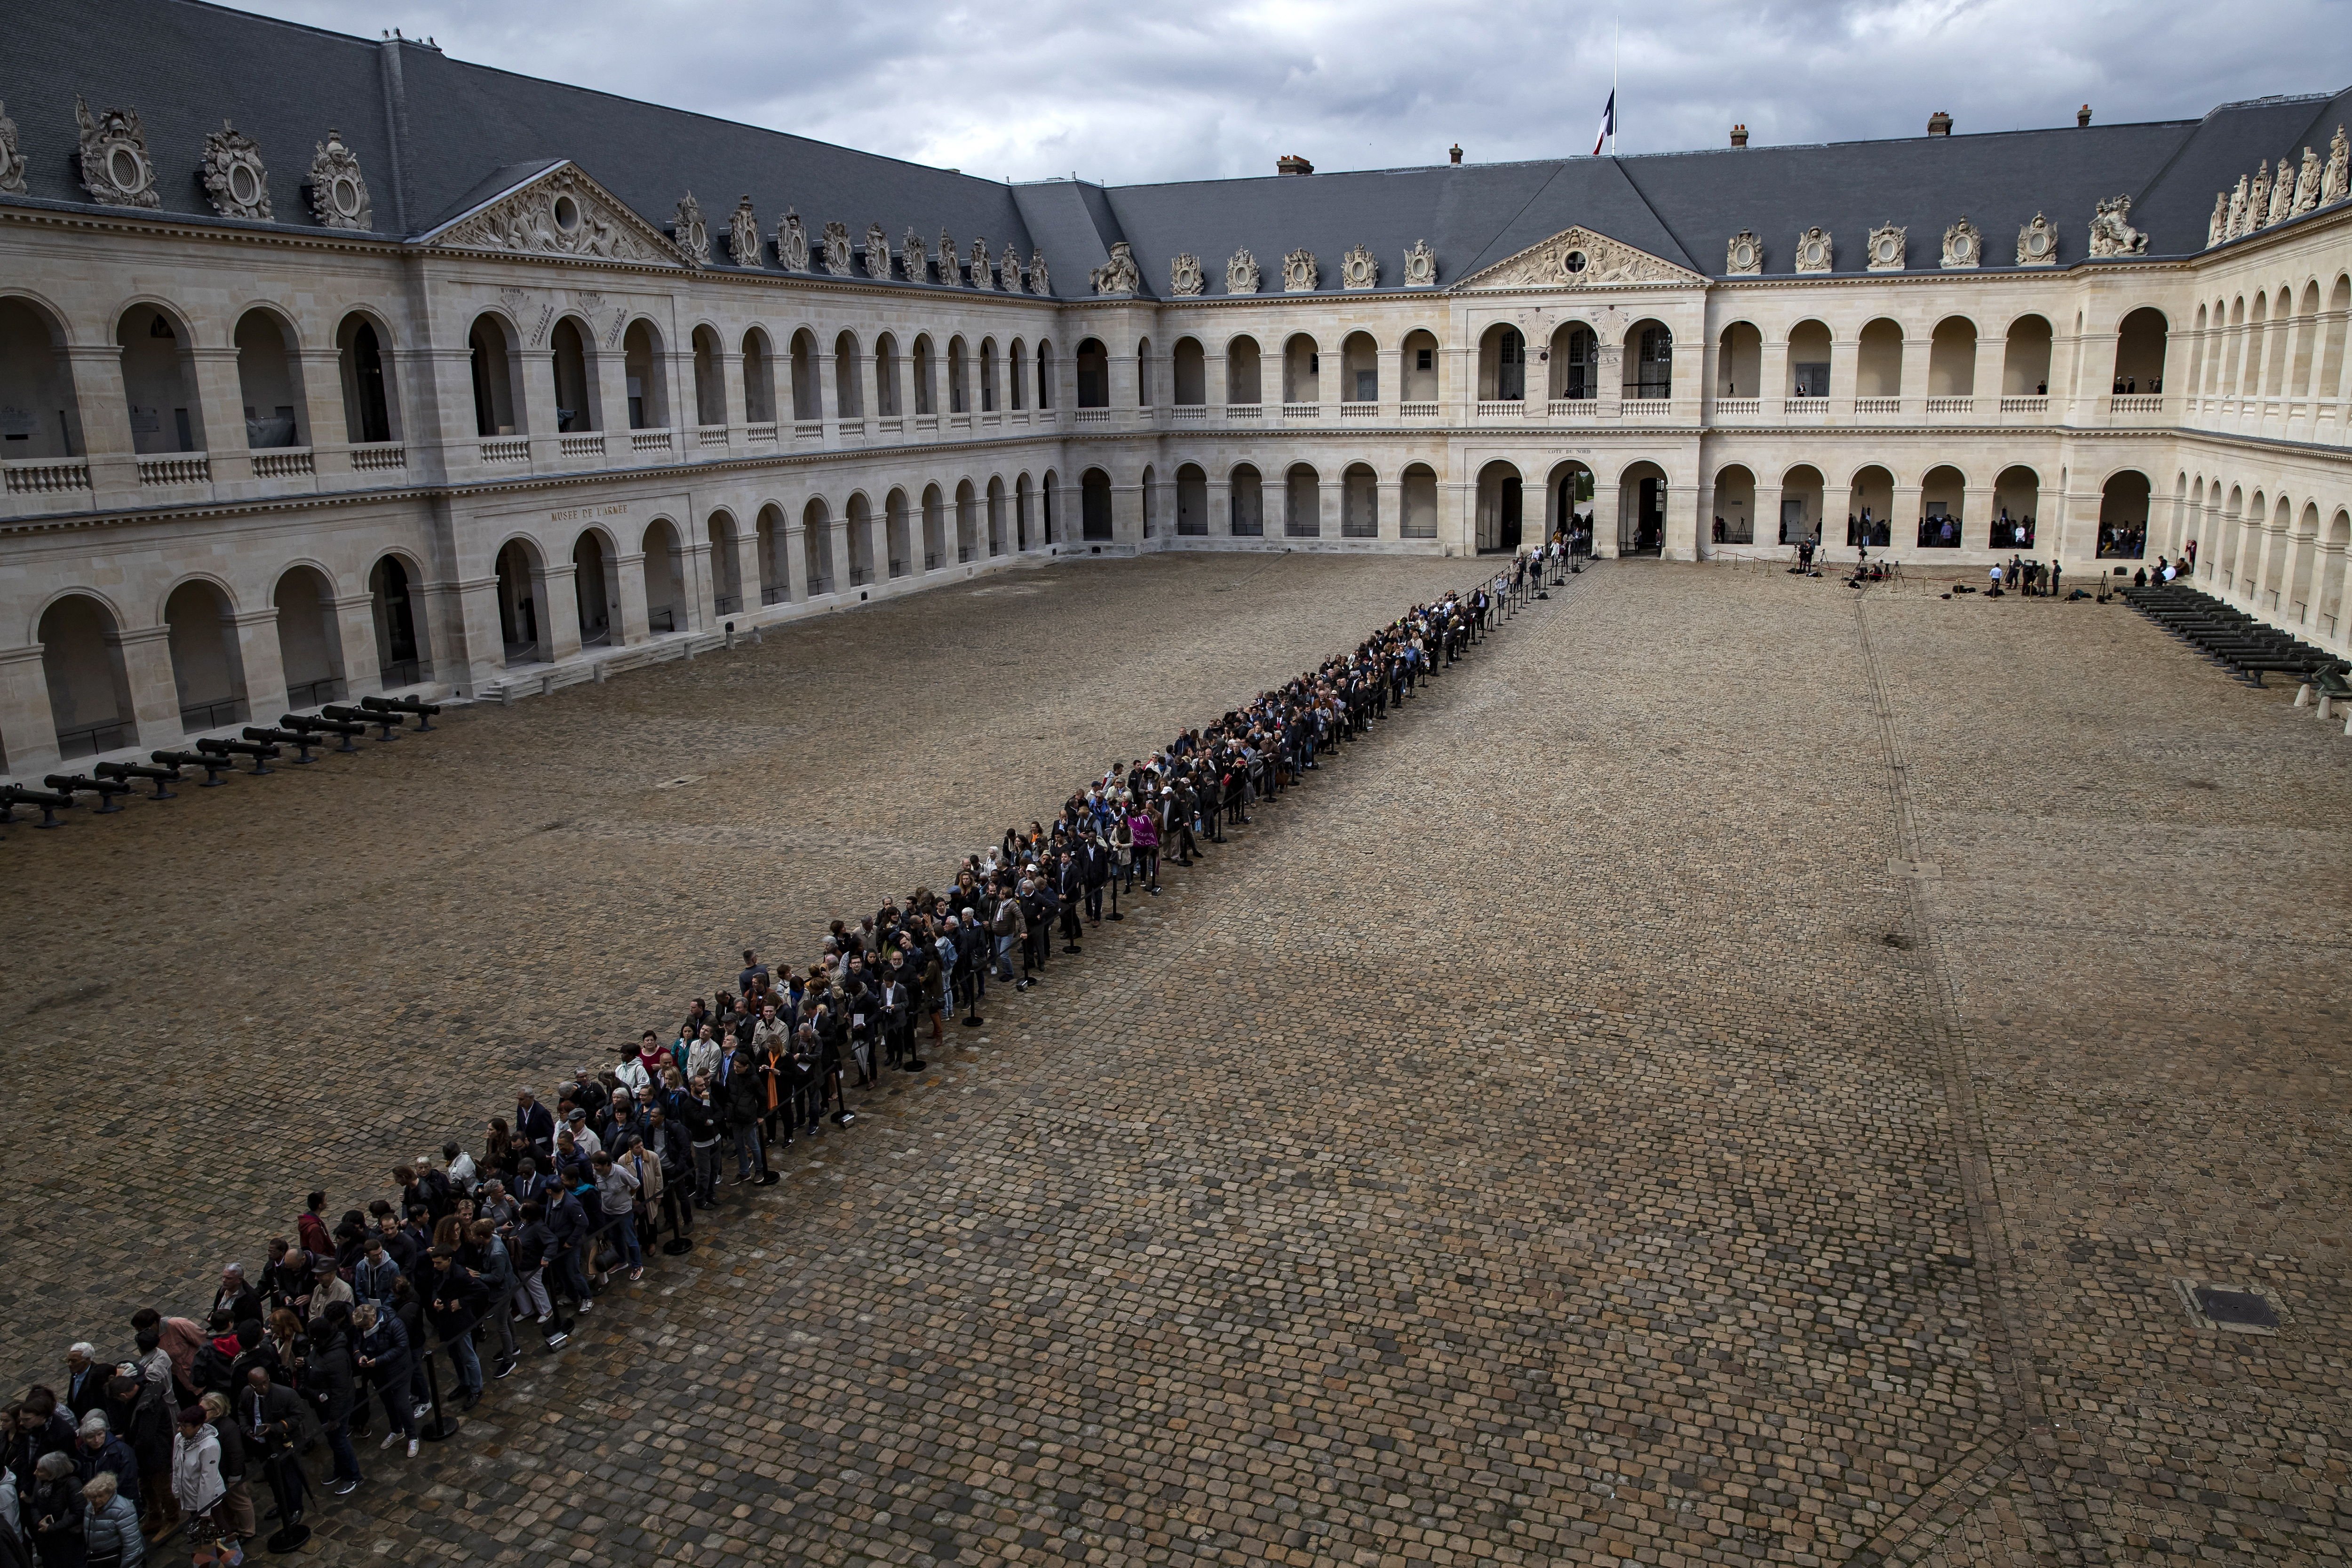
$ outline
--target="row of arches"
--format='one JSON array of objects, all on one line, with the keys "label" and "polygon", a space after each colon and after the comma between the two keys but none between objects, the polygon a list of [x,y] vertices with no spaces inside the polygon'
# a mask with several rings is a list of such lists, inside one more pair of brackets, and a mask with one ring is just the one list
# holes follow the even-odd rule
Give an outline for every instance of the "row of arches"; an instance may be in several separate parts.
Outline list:
[{"label": "row of arches", "polygon": [[327,567],[311,560],[289,563],[277,574],[258,612],[242,611],[234,586],[217,576],[190,575],[172,583],[139,627],[114,597],[94,588],[78,587],[54,594],[38,610],[31,632],[42,647],[42,670],[57,752],[64,760],[234,724],[275,722],[282,707],[308,708],[346,698],[357,666],[369,690],[413,685],[433,678],[418,563],[399,552],[385,552],[366,572],[362,597],[345,597]]},{"label": "row of arches", "polygon": [[2297,499],[2281,491],[2185,471],[2177,476],[2174,500],[2160,546],[2177,557],[2192,539],[2200,542],[2197,573],[2210,590],[2266,620],[2338,648],[2346,646],[2345,597],[2347,552],[2352,545],[2352,511],[2339,504],[2326,509],[2316,497]]},{"label": "row of arches", "polygon": [[[1719,398],[1972,397],[1978,395],[1981,341],[1975,321],[1961,314],[1942,318],[1927,331],[1919,384],[1906,384],[1906,335],[1901,324],[1886,317],[1868,321],[1854,337],[1851,387],[1833,386],[1836,339],[1828,324],[1811,317],[1795,323],[1785,332],[1786,371],[1779,391],[1766,387],[1765,338],[1757,324],[1744,320],[1724,325],[1717,338],[1712,388]],[[2128,312],[2117,326],[2112,386],[2116,393],[2162,393],[2168,326],[2163,311],[2145,306]],[[2048,395],[2055,334],[2047,317],[2028,311],[2009,322],[2002,335],[1999,396]]]},{"label": "row of arches", "polygon": [[[389,335],[381,320],[363,310],[346,313],[334,331],[331,353],[305,352],[291,318],[270,305],[256,305],[236,317],[232,332],[236,405],[207,407],[198,367],[200,350],[188,320],[165,303],[141,300],[123,310],[114,323],[114,345],[120,351],[121,387],[131,450],[140,454],[309,447],[319,441],[387,442],[400,439],[399,405]],[[75,458],[89,452],[85,409],[62,321],[47,306],[24,296],[0,296],[0,459]],[[314,429],[314,409],[335,409],[341,414],[326,432]],[[313,378],[332,378],[333,388],[311,385]]]},{"label": "row of arches", "polygon": [[[825,345],[810,327],[794,330],[781,354],[764,326],[750,326],[731,348],[708,322],[692,328],[686,362],[692,384],[675,391],[670,384],[672,359],[658,324],[641,315],[624,325],[614,350],[603,349],[585,318],[566,313],[547,332],[553,403],[548,420],[562,434],[602,430],[613,422],[614,392],[629,429],[865,418],[1053,408],[1058,371],[1051,341],[949,338],[943,349],[928,331],[906,340],[886,330],[867,343],[845,329]],[[530,415],[533,384],[520,333],[512,319],[495,310],[476,317],[467,334],[478,435],[519,435],[539,426]],[[740,377],[740,407],[730,406],[730,369]]]},{"label": "row of arches", "polygon": [[2200,303],[2195,319],[2195,343],[2190,361],[2191,389],[2207,396],[2294,398],[2343,396],[2348,314],[2352,312],[2352,274],[2339,274],[2326,291],[2323,331],[2321,281],[2305,279],[2299,289],[2289,281]]}]

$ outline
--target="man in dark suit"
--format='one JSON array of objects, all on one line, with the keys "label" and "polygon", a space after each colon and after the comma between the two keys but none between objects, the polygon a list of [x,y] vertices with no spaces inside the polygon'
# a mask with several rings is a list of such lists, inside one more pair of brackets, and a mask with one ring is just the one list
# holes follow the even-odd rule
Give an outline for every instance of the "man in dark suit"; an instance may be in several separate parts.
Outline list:
[{"label": "man in dark suit", "polygon": [[515,1117],[515,1135],[537,1150],[543,1163],[552,1156],[556,1131],[552,1113],[546,1107],[539,1103],[530,1089],[519,1090]]},{"label": "man in dark suit", "polygon": [[92,1410],[104,1408],[105,1386],[113,1371],[113,1367],[101,1365],[95,1361],[95,1348],[88,1342],[78,1342],[69,1347],[66,1356],[68,1375],[64,1392],[64,1403],[77,1422]]}]

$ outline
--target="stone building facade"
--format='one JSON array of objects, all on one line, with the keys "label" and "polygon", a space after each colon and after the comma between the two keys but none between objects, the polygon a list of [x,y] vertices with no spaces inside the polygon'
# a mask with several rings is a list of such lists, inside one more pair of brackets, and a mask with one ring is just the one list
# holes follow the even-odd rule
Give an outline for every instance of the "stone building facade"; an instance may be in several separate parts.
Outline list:
[{"label": "stone building facade", "polygon": [[[735,635],[1045,556],[1175,550],[1505,551],[1569,527],[1580,549],[1690,560],[1786,555],[1804,537],[1932,568],[2058,557],[2078,579],[2196,549],[2210,590],[2326,647],[2351,648],[2343,591],[2352,500],[2347,97],[2264,100],[2183,122],[1965,136],[1851,144],[1126,187],[1002,184],[467,67],[416,40],[358,40],[168,0],[95,13],[39,0],[0,77],[0,743],[11,778],[381,690],[532,693]],[[162,69],[192,46],[227,64],[198,84]]]}]

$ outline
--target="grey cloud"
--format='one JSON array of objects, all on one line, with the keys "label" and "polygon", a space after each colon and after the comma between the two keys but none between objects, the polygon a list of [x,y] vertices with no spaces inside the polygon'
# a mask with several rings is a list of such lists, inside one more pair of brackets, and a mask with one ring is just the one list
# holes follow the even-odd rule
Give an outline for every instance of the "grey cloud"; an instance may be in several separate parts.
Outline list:
[{"label": "grey cloud", "polygon": [[[394,22],[460,58],[1000,178],[1067,174],[1124,182],[1271,174],[1276,156],[1295,151],[1330,169],[1435,163],[1456,140],[1479,162],[1587,152],[1609,84],[1611,40],[1605,16],[1551,4],[1443,4],[1423,0],[1216,0],[1174,8],[1071,1],[886,9],[718,0],[412,1],[269,0],[254,10],[367,36]],[[1950,110],[1964,132],[2069,123],[2075,104],[2089,100],[2102,121],[2194,116],[2231,99],[2336,89],[2352,80],[2352,36],[2341,0],[2253,0],[2221,12],[2189,0],[2071,5],[2041,0],[1925,0],[1735,5],[1714,0],[1654,0],[1623,17],[1620,148],[1628,153],[1720,146],[1736,120],[1761,144],[1917,135],[1933,110]]]}]

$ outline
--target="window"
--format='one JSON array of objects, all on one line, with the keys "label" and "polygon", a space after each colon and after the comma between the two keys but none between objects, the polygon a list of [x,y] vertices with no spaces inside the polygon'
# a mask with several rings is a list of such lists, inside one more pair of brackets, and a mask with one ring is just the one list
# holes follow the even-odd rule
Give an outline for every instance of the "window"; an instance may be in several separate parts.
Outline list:
[{"label": "window", "polygon": [[1669,329],[1660,326],[1643,328],[1639,341],[1638,396],[1643,399],[1662,399],[1671,396],[1671,334]]},{"label": "window", "polygon": [[1570,400],[1591,400],[1597,396],[1597,339],[1590,329],[1579,326],[1570,330],[1568,335],[1563,379],[1563,395]]},{"label": "window", "polygon": [[1428,347],[1423,347],[1416,350],[1416,370],[1426,372],[1433,369],[1433,350]]}]

